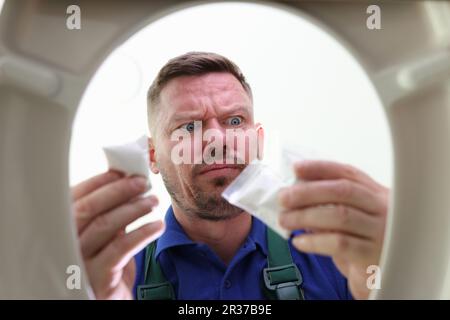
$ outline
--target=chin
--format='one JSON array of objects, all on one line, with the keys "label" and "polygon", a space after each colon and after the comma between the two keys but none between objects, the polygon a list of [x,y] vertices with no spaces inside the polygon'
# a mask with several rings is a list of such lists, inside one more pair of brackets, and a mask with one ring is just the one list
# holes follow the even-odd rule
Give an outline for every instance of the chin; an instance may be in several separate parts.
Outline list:
[{"label": "chin", "polygon": [[234,179],[236,177],[220,177],[213,179],[213,181],[212,182],[216,189],[220,189],[224,190]]},{"label": "chin", "polygon": [[223,200],[222,195],[222,193],[226,188],[229,185],[230,181],[228,181],[224,185],[223,181],[211,181],[206,184],[202,183],[202,184],[197,186],[197,192],[203,194],[208,197],[212,199],[215,199],[215,201],[219,201]]}]

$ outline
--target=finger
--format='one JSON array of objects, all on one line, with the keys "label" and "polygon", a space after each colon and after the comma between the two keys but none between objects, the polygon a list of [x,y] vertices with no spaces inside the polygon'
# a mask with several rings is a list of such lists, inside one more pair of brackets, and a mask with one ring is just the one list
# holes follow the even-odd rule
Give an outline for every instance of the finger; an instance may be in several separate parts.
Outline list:
[{"label": "finger", "polygon": [[349,264],[347,260],[342,258],[343,257],[333,257],[333,261],[335,265],[341,273],[342,274],[347,276],[348,274],[349,276],[350,268]]},{"label": "finger", "polygon": [[161,235],[164,231],[164,223],[161,221],[157,221],[142,226],[139,228],[121,237],[118,237],[99,253],[98,258],[106,270],[111,270],[113,273],[119,271],[141,250],[149,243],[153,241]]},{"label": "finger", "polygon": [[112,182],[116,181],[122,177],[122,173],[115,171],[110,171],[100,174],[78,184],[71,189],[72,199],[75,201],[101,187]]},{"label": "finger", "polygon": [[351,261],[355,263],[362,263],[367,262],[371,255],[373,245],[371,241],[339,233],[316,233],[314,234],[303,234],[294,238],[292,242],[295,248],[303,252],[330,256]]},{"label": "finger", "polygon": [[127,178],[121,179],[110,184],[103,186],[75,202],[74,206],[77,223],[78,231],[82,232],[86,225],[89,223],[98,215],[114,208],[126,202],[144,192],[147,187],[147,183],[144,177]]},{"label": "finger", "polygon": [[373,192],[366,188],[361,184],[346,180],[324,180],[299,182],[289,187],[285,188],[280,191],[279,198],[280,204],[287,209],[296,209],[310,206],[330,204],[341,204],[357,208],[362,211],[374,214],[379,214],[384,213],[387,209],[386,204],[379,194]]},{"label": "finger", "polygon": [[123,270],[123,274],[122,278],[126,286],[130,289],[132,289],[135,281],[136,269],[136,265],[134,260],[132,258],[125,266]]},{"label": "finger", "polygon": [[127,203],[114,209],[108,213],[104,213],[96,217],[85,229],[80,236],[80,244],[83,257],[89,258],[96,254],[114,238],[118,235],[120,236],[124,235],[124,230],[127,225],[150,212],[154,206],[156,206],[158,202],[156,196],[150,196],[136,201],[132,203]]},{"label": "finger", "polygon": [[378,188],[380,185],[364,172],[350,165],[330,161],[320,160],[304,160],[294,164],[294,170],[298,178],[305,180],[326,180],[345,179],[364,184],[371,188]]},{"label": "finger", "polygon": [[343,233],[367,239],[376,239],[382,231],[382,223],[379,218],[365,213],[357,209],[343,205],[329,205],[327,206],[317,206],[294,210],[281,213],[279,217],[281,226],[289,230],[309,229],[321,231],[329,230]]}]

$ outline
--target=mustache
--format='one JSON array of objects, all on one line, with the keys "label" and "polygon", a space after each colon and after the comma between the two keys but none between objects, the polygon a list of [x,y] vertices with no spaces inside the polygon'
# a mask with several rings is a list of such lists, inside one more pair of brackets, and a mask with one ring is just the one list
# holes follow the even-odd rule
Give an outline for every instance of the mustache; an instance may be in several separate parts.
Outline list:
[{"label": "mustache", "polygon": [[235,150],[231,150],[227,149],[227,146],[224,146],[223,150],[218,151],[215,147],[207,148],[203,154],[203,162],[211,164],[246,164],[245,158],[246,159],[245,151]]},{"label": "mustache", "polygon": [[194,164],[192,171],[193,176],[197,176],[209,166],[214,165],[225,165],[229,167],[237,169],[241,172],[247,165],[245,159],[245,155],[236,150],[228,150],[225,145],[224,149],[219,152],[214,148],[212,148],[203,154],[202,163],[200,164]]}]

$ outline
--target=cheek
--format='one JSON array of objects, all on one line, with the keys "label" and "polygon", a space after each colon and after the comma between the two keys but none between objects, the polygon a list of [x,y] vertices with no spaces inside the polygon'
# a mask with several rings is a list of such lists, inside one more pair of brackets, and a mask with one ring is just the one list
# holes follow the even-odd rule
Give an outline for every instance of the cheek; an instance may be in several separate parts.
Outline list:
[{"label": "cheek", "polygon": [[178,165],[173,163],[170,157],[170,153],[166,154],[159,159],[159,164],[162,174],[173,183],[177,184],[181,186],[187,184],[191,184],[192,179],[191,174],[192,169],[190,165],[186,165],[182,164]]},{"label": "cheek", "polygon": [[192,184],[192,179],[191,166],[189,165],[176,165],[178,166],[174,166],[174,170],[180,178],[181,181],[182,179],[182,183],[191,184]]},{"label": "cheek", "polygon": [[237,154],[239,158],[245,161],[245,163],[249,163],[253,160],[257,158],[259,145],[259,140],[257,135],[257,131],[253,130],[254,129],[250,129],[241,134],[240,134],[235,138],[233,148]]},{"label": "cheek", "polygon": [[168,149],[166,150],[167,154],[166,158],[176,165],[181,164],[198,164],[202,163],[203,140],[202,139],[201,133],[196,133],[191,136],[185,137],[176,142],[170,141],[167,143]]},{"label": "cheek", "polygon": [[155,150],[155,154],[156,166],[159,170],[160,174],[164,176],[164,178],[168,177],[171,181],[175,175],[174,174],[174,165],[171,160],[170,157],[170,149],[166,148],[158,148]]},{"label": "cheek", "polygon": [[156,158],[159,164],[160,163],[166,167],[171,166],[174,164],[171,160],[172,151],[175,146],[176,146],[177,142],[171,141],[165,139],[161,141],[156,149]]}]

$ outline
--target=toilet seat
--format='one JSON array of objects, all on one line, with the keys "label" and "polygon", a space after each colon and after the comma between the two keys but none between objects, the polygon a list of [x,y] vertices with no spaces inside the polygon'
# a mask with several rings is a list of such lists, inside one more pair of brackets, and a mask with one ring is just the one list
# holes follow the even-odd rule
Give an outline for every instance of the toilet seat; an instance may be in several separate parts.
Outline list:
[{"label": "toilet seat", "polygon": [[[0,262],[0,298],[92,298],[87,279],[81,270],[82,287],[78,290],[66,290],[67,266],[74,265],[82,266],[76,243],[76,232],[71,220],[68,174],[68,160],[72,122],[81,98],[91,78],[102,62],[114,49],[139,30],[158,18],[198,3],[185,1],[143,2],[81,2],[82,25],[80,30],[66,29],[66,7],[64,3],[36,1],[23,2],[7,0],[0,16]],[[394,151],[394,185],[385,242],[381,262],[382,277],[381,290],[374,291],[370,298],[434,299],[450,297],[450,286],[443,287],[449,269],[450,248],[450,2],[380,1],[382,30],[371,30],[365,27],[368,3],[363,1],[334,1],[326,2],[304,1],[272,1],[273,5],[292,11],[311,21],[339,40],[359,61],[372,81],[383,103],[391,129]]]}]

